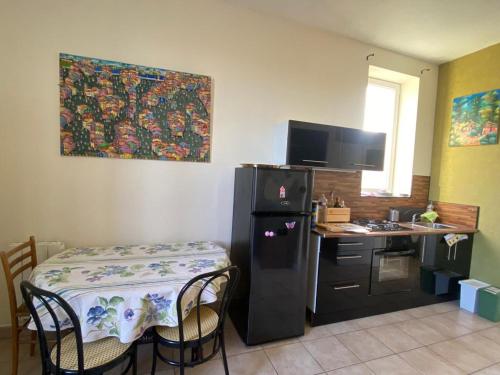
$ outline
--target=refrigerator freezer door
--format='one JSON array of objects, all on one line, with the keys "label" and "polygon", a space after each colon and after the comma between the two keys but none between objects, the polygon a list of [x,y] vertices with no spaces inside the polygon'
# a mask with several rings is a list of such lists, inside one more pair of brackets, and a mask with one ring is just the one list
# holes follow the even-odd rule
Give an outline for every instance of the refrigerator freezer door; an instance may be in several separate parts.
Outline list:
[{"label": "refrigerator freezer door", "polygon": [[311,208],[311,196],[310,191],[312,183],[312,176],[311,171],[279,169],[257,169],[254,185],[253,212],[257,213],[262,212],[310,212]]},{"label": "refrigerator freezer door", "polygon": [[310,224],[308,216],[274,216],[270,217],[254,216],[252,220],[252,235],[251,280],[247,344],[256,344],[284,338],[303,335],[305,319],[308,229]]}]

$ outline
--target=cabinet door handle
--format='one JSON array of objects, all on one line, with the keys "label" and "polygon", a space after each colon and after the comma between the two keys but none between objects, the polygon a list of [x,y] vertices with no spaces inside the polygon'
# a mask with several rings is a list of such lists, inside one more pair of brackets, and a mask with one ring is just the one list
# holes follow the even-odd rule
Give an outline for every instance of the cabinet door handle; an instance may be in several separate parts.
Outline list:
[{"label": "cabinet door handle", "polygon": [[303,159],[302,162],[310,162],[315,163],[328,164],[328,161],[319,160]]},{"label": "cabinet door handle", "polygon": [[360,246],[364,245],[364,243],[358,242],[350,242],[348,243],[338,243],[338,246]]},{"label": "cabinet door handle", "polygon": [[377,166],[373,164],[354,163],[352,163],[352,165],[362,167],[370,167],[374,168]]},{"label": "cabinet door handle", "polygon": [[339,256],[336,258],[337,260],[352,259],[359,259],[363,257],[360,255],[354,255],[352,256]]},{"label": "cabinet door handle", "polygon": [[338,286],[333,287],[334,290],[339,290],[355,288],[359,288],[361,286],[358,284],[352,284],[354,285]]}]

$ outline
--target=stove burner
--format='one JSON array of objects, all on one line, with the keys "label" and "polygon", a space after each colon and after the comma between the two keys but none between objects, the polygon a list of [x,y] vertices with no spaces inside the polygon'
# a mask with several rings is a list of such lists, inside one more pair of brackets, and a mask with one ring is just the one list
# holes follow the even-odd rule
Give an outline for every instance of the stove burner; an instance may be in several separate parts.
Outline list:
[{"label": "stove burner", "polygon": [[366,219],[361,219],[353,221],[354,224],[360,225],[365,227],[371,231],[402,231],[407,229],[402,227],[398,223],[372,219]]}]

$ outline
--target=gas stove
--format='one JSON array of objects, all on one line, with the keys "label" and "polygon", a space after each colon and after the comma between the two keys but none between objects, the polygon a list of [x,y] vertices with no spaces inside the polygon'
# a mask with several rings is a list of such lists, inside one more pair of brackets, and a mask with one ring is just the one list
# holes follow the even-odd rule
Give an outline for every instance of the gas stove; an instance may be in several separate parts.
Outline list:
[{"label": "gas stove", "polygon": [[392,222],[372,219],[368,219],[364,219],[354,220],[353,223],[362,226],[371,231],[391,232],[409,230],[401,226],[397,222]]}]

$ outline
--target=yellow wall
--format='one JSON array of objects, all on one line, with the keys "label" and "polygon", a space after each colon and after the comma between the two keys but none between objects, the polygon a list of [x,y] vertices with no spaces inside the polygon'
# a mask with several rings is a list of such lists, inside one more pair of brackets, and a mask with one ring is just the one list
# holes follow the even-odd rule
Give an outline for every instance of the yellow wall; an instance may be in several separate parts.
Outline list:
[{"label": "yellow wall", "polygon": [[448,148],[448,139],[451,122],[451,111],[453,98],[489,90],[500,88],[500,43],[492,46],[440,66],[439,73],[435,130],[433,149],[430,198],[435,200],[476,205],[480,206],[479,234],[475,236],[473,254],[471,276],[500,286],[500,205],[499,201],[500,183],[500,145]]}]

